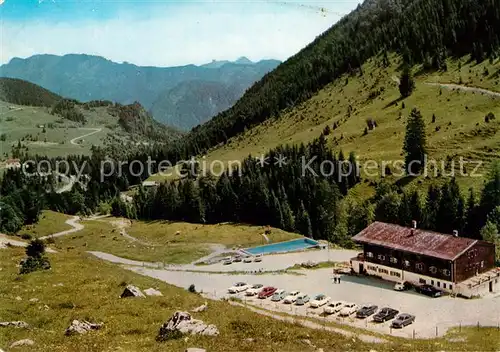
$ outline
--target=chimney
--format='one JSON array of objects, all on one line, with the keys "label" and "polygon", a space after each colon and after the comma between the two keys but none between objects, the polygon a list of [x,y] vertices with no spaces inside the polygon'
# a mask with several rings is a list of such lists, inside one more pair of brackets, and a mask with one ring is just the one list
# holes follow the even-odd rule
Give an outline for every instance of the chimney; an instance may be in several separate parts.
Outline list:
[{"label": "chimney", "polygon": [[417,228],[417,221],[416,220],[412,220],[412,228],[415,229]]},{"label": "chimney", "polygon": [[457,230],[453,230],[453,236],[456,237],[460,237],[458,235],[458,231]]}]

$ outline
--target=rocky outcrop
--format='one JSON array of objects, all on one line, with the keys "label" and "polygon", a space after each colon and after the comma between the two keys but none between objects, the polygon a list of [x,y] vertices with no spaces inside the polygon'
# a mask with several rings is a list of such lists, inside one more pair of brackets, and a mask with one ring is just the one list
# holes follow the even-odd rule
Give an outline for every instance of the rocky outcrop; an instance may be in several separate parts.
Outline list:
[{"label": "rocky outcrop", "polygon": [[140,297],[145,298],[145,296],[140,289],[135,286],[131,285],[127,285],[120,297],[122,298],[131,297]]},{"label": "rocky outcrop", "polygon": [[10,348],[12,348],[24,346],[32,346],[35,344],[33,340],[28,339],[24,339],[15,342],[10,345]]},{"label": "rocky outcrop", "polygon": [[219,332],[216,326],[211,324],[207,325],[202,320],[193,319],[189,313],[180,311],[177,311],[167,322],[163,324],[159,331],[157,338],[157,341],[166,341],[171,339],[180,337],[180,335],[185,334],[215,336],[219,335]]},{"label": "rocky outcrop", "polygon": [[0,322],[0,327],[6,327],[23,328],[29,328],[29,326],[26,322],[22,321],[12,321],[10,322]]},{"label": "rocky outcrop", "polygon": [[143,292],[148,296],[163,296],[161,292],[160,291],[153,288],[148,288],[150,289],[147,289]]},{"label": "rocky outcrop", "polygon": [[196,313],[206,311],[208,307],[208,303],[206,301],[204,304],[200,306],[193,309],[192,312]]},{"label": "rocky outcrop", "polygon": [[77,320],[74,320],[70,326],[66,329],[65,334],[67,336],[73,335],[76,334],[84,334],[88,332],[93,330],[97,330],[101,329],[104,324],[102,323],[97,324],[91,323],[87,321],[83,321],[81,322]]}]

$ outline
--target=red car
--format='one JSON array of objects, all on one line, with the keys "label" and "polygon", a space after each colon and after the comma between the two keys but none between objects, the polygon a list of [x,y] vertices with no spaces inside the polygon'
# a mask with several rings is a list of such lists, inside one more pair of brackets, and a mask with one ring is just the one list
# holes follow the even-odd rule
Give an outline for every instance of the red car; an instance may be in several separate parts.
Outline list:
[{"label": "red car", "polygon": [[276,292],[277,288],[268,286],[262,289],[258,295],[258,298],[263,299],[270,297]]}]

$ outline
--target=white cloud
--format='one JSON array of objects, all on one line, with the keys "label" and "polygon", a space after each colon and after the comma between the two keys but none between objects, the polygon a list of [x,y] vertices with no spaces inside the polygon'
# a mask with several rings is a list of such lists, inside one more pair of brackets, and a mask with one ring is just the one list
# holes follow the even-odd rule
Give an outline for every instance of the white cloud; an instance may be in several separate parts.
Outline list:
[{"label": "white cloud", "polygon": [[61,55],[69,53],[85,53],[99,55],[118,62],[126,61],[140,65],[169,66],[192,63],[201,64],[216,59],[228,59],[233,60],[240,56],[246,56],[253,60],[265,58],[275,58],[283,60],[294,54],[338,20],[338,16],[297,8],[288,8],[270,11],[250,11],[243,13],[216,7],[211,11],[201,6],[194,8],[185,8],[172,12],[162,11],[149,18],[136,19],[130,14],[122,14],[113,19],[80,21],[73,23],[51,23],[39,21],[21,22],[3,22],[1,59],[2,63],[8,62],[12,57],[26,57],[40,53],[48,53]]}]

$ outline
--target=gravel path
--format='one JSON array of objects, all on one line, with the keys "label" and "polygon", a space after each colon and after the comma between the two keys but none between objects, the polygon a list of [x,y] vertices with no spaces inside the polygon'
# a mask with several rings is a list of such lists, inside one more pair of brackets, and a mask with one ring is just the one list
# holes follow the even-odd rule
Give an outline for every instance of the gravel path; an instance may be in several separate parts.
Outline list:
[{"label": "gravel path", "polygon": [[84,227],[83,225],[79,223],[81,217],[77,216],[73,216],[72,218],[65,221],[66,224],[72,227],[72,229],[67,230],[53,234],[46,236],[41,237],[38,239],[44,240],[50,238],[60,237],[66,235],[82,230]]},{"label": "gravel path", "polygon": [[102,128],[82,128],[80,129],[92,130],[92,132],[88,133],[78,137],[74,138],[70,140],[70,143],[74,145],[79,145],[79,144],[75,142],[78,141],[80,139],[87,137],[96,133],[98,133],[102,131]]},{"label": "gravel path", "polygon": [[457,89],[465,91],[480,93],[494,97],[499,97],[500,99],[500,93],[498,92],[493,91],[481,88],[455,84],[447,83],[429,83],[431,82],[425,84],[432,86],[437,86],[449,89]]}]

